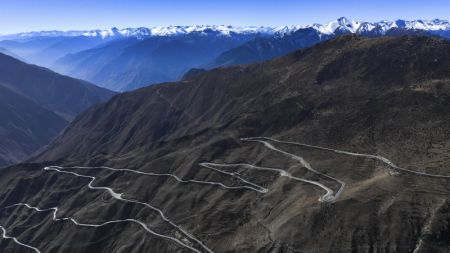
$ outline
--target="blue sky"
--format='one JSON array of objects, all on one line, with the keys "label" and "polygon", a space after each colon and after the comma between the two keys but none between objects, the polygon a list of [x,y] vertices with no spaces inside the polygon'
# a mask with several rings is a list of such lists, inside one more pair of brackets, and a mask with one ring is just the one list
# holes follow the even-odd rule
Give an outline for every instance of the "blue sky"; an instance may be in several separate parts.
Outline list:
[{"label": "blue sky", "polygon": [[357,20],[372,21],[401,19],[450,19],[450,0],[381,0],[374,1],[354,0],[258,0],[157,0],[0,0],[0,34],[5,34],[24,31],[86,29],[120,27],[118,28],[148,26],[173,25],[214,24],[245,25],[269,25],[273,26],[318,23],[328,22],[342,16]]}]

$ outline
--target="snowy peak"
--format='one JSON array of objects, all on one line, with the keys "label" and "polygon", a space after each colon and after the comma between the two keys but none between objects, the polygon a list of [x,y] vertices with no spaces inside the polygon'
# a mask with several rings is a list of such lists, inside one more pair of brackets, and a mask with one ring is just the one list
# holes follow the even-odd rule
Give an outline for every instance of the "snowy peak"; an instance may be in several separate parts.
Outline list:
[{"label": "snowy peak", "polygon": [[422,20],[406,21],[401,19],[394,21],[366,22],[360,22],[341,17],[334,21],[323,24],[285,26],[275,27],[253,26],[242,26],[244,27],[221,25],[206,25],[184,26],[172,26],[128,28],[122,29],[117,28],[80,31],[47,31],[22,33],[0,36],[1,40],[10,39],[22,39],[36,37],[74,37],[79,36],[103,38],[134,37],[140,39],[153,36],[176,36],[194,33],[207,35],[212,34],[224,36],[230,36],[234,34],[259,34],[272,35],[274,34],[282,36],[302,29],[311,28],[322,34],[332,35],[332,34],[355,33],[362,34],[372,32],[377,32],[382,34],[389,30],[394,28],[424,30],[429,31],[450,31],[450,22],[447,20],[433,19],[435,20]]},{"label": "snowy peak", "polygon": [[319,31],[325,34],[331,34],[339,32],[341,32],[346,33],[344,32],[356,33],[359,28],[361,24],[358,22],[352,21],[344,17],[342,17],[334,21],[322,26],[319,25],[318,28]]},{"label": "snowy peak", "polygon": [[429,31],[446,30],[450,30],[450,24],[448,20],[445,20],[436,19],[429,21],[425,21],[421,20],[411,21],[397,20],[396,23],[397,25],[402,24],[402,25],[398,27],[409,29],[410,29],[431,30]]},{"label": "snowy peak", "polygon": [[20,33],[2,36],[0,36],[0,39],[22,39],[41,36],[44,37],[75,37],[77,36],[107,38],[126,37],[144,38],[152,36],[174,36],[194,33],[205,34],[215,34],[228,36],[234,34],[255,34],[259,33],[266,34],[272,34],[275,28],[259,26],[250,26],[240,27],[221,25],[197,25],[195,26],[168,26],[145,28],[147,27],[119,29],[115,27],[110,29],[81,31],[48,31],[34,32]]},{"label": "snowy peak", "polygon": [[450,23],[448,20],[444,20],[436,19],[428,21],[421,20],[409,21],[401,20],[401,19],[394,21],[366,22],[362,22],[354,21],[344,17],[340,18],[327,24],[321,25],[317,24],[310,26],[318,31],[323,34],[327,34],[329,35],[333,34],[346,33],[355,33],[362,34],[370,32],[375,32],[384,33],[389,30],[394,28],[409,29],[431,31],[450,31]]},{"label": "snowy peak", "polygon": [[222,35],[240,34],[271,33],[273,28],[267,27],[260,27],[252,26],[240,27],[221,25],[199,25],[195,26],[176,26],[156,27],[150,28],[150,36],[168,36],[181,35],[193,33],[207,34],[208,33],[216,33]]},{"label": "snowy peak", "polygon": [[380,34],[384,34],[389,30],[394,28],[409,29],[430,31],[434,32],[441,31],[450,31],[450,22],[447,20],[433,19],[435,20],[424,20],[406,21],[401,19],[394,21],[366,22],[362,22],[351,20],[345,17],[341,17],[334,21],[324,24],[317,24],[302,26],[286,26],[272,29],[274,30],[274,32],[287,34],[294,32],[300,29],[311,28],[322,34],[333,35],[347,33],[365,34],[366,33],[375,32]]},{"label": "snowy peak", "polygon": [[339,29],[341,29],[344,31],[348,31],[352,33],[356,33],[361,25],[362,24],[356,21],[352,21],[344,17],[342,17],[337,20],[337,21],[339,25]]},{"label": "snowy peak", "polygon": [[[108,38],[115,37],[129,37],[144,38],[151,35],[149,29],[144,27],[136,28],[119,29],[115,27],[114,28],[101,30],[97,30],[85,31],[82,32],[77,36],[94,37]],[[63,32],[60,36],[72,36],[69,34],[67,34]],[[26,33],[25,36],[26,38]]]}]

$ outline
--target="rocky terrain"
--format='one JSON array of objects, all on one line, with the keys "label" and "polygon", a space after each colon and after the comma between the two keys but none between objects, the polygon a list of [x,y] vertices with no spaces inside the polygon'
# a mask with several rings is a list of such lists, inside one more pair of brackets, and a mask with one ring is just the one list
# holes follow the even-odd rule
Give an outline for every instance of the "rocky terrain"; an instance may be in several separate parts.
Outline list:
[{"label": "rocky terrain", "polygon": [[320,252],[446,252],[450,250],[449,154],[450,116],[450,42],[428,37],[388,37],[372,39],[355,36],[343,36],[271,61],[198,72],[177,83],[165,83],[121,94],[84,112],[42,152],[23,164],[3,169],[0,182],[0,224],[5,236],[17,239],[0,239],[0,250],[6,252]]}]

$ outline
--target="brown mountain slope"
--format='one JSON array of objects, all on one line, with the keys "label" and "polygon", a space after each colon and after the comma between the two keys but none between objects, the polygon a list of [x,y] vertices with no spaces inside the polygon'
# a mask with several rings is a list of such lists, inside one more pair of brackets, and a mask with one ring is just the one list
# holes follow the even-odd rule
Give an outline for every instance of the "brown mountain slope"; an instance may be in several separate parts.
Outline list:
[{"label": "brown mountain slope", "polygon": [[[414,135],[413,127],[427,129],[435,140],[440,137],[441,130],[431,131],[429,124],[445,124],[448,102],[446,98],[450,64],[449,42],[428,38],[376,39],[372,40],[355,37],[343,37],[271,62],[261,64],[213,70],[187,82],[161,85],[143,89],[116,97],[103,106],[90,110],[77,118],[69,128],[41,157],[45,160],[53,160],[72,156],[84,159],[105,152],[109,154],[122,154],[145,148],[149,149],[166,142],[184,140],[189,137],[212,137],[206,131],[216,133],[224,129],[236,136],[259,136],[285,132],[293,127],[300,128],[304,133],[301,139],[308,143],[329,144],[342,142],[349,144],[357,140],[359,144],[372,146],[377,143],[394,143],[402,137],[395,133],[377,133],[387,126]],[[377,126],[384,117],[398,120]],[[367,136],[363,141],[355,134]],[[401,113],[404,108],[412,108],[406,113]]]},{"label": "brown mountain slope", "polygon": [[[438,175],[449,175],[450,79],[450,42],[441,40],[415,37],[368,39],[350,36],[336,39],[269,62],[214,70],[195,76],[184,82],[157,85],[117,96],[105,104],[97,106],[80,115],[46,150],[33,160],[34,164],[22,165],[5,169],[0,180],[1,207],[23,202],[43,208],[58,206],[58,217],[71,217],[81,223],[99,224],[120,220],[125,224],[113,223],[98,227],[76,225],[68,220],[53,220],[50,212],[38,212],[22,206],[1,209],[0,223],[12,235],[43,252],[429,252],[449,252],[449,179]],[[137,171],[117,171],[106,168],[51,168],[43,170],[44,165],[63,165],[106,166]],[[9,241],[0,240],[0,248],[19,252],[24,249]],[[138,220],[160,235],[153,235],[140,224],[126,219]],[[253,136],[267,136],[275,139],[241,139]],[[336,150],[300,145],[302,142]],[[97,186],[110,187],[115,191],[109,192]],[[359,153],[376,154],[385,157],[366,156]],[[160,209],[164,216],[150,207]],[[341,149],[358,153],[343,153]],[[92,190],[86,186],[92,180]]]}]

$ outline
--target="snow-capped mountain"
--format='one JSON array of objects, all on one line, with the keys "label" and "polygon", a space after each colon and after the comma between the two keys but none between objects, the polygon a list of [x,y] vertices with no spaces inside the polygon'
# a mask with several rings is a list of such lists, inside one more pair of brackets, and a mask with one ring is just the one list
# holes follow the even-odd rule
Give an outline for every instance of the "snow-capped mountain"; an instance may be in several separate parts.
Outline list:
[{"label": "snow-capped mountain", "polygon": [[321,33],[327,35],[339,33],[366,33],[376,30],[383,33],[393,28],[410,29],[430,31],[450,31],[450,22],[447,20],[433,19],[435,20],[422,20],[406,21],[401,19],[394,21],[366,22],[361,22],[342,17],[334,21],[325,24],[297,25],[275,27],[253,26],[245,26],[207,25],[185,26],[172,26],[128,28],[122,29],[115,28],[80,31],[52,31],[30,32],[0,36],[1,40],[10,39],[16,39],[36,37],[75,37],[79,36],[107,38],[116,37],[132,37],[142,39],[153,36],[171,36],[184,35],[192,33],[201,33],[199,34],[216,33],[221,35],[244,34],[255,34],[259,33],[268,35],[277,34],[282,36],[305,28],[312,28]]},{"label": "snow-capped mountain", "polygon": [[447,20],[433,19],[435,20],[422,20],[406,21],[401,19],[394,21],[366,22],[361,22],[342,17],[334,21],[324,24],[318,24],[294,26],[288,26],[272,28],[272,31],[281,35],[288,34],[303,29],[311,28],[322,34],[329,35],[340,33],[355,33],[360,34],[369,33],[375,31],[380,31],[385,34],[388,30],[396,28],[403,29],[409,29],[431,31],[450,31],[450,22]]},{"label": "snow-capped mountain", "polygon": [[[253,26],[239,27],[220,25],[199,25],[195,26],[167,26],[147,28],[146,27],[134,28],[130,28],[122,29],[114,28],[107,30],[100,30],[86,31],[81,33],[81,36],[98,37],[104,38],[117,36],[122,37],[129,37],[144,38],[152,36],[169,36],[184,35],[192,33],[217,33],[222,35],[241,34],[251,34],[258,33],[269,34],[273,33],[273,28],[267,27],[257,27]],[[68,35],[70,36],[70,32]]]},{"label": "snow-capped mountain", "polygon": [[20,33],[0,36],[0,39],[22,39],[36,37],[75,37],[79,36],[108,38],[115,37],[133,37],[142,39],[153,36],[169,36],[184,35],[192,33],[217,33],[221,35],[242,34],[254,34],[258,33],[265,34],[273,34],[276,30],[275,28],[259,26],[249,26],[241,27],[221,25],[199,25],[195,26],[166,26],[146,28],[146,27],[120,29],[116,28],[107,29],[99,30],[101,29],[85,31],[52,31],[30,32]]},{"label": "snow-capped mountain", "polygon": [[439,36],[445,38],[450,38],[450,22],[446,20],[441,20],[437,19],[429,21],[418,20],[414,21],[397,20],[393,21],[367,22],[362,22],[350,20],[344,17],[342,17],[326,24],[316,24],[304,26],[290,26],[275,28],[275,34],[266,38],[258,39],[250,41],[238,47],[222,53],[214,62],[212,66],[222,66],[249,63],[266,60],[286,54],[295,50],[311,46],[318,43],[331,39],[339,35],[352,34],[357,34],[369,37],[392,36],[410,35]]}]

